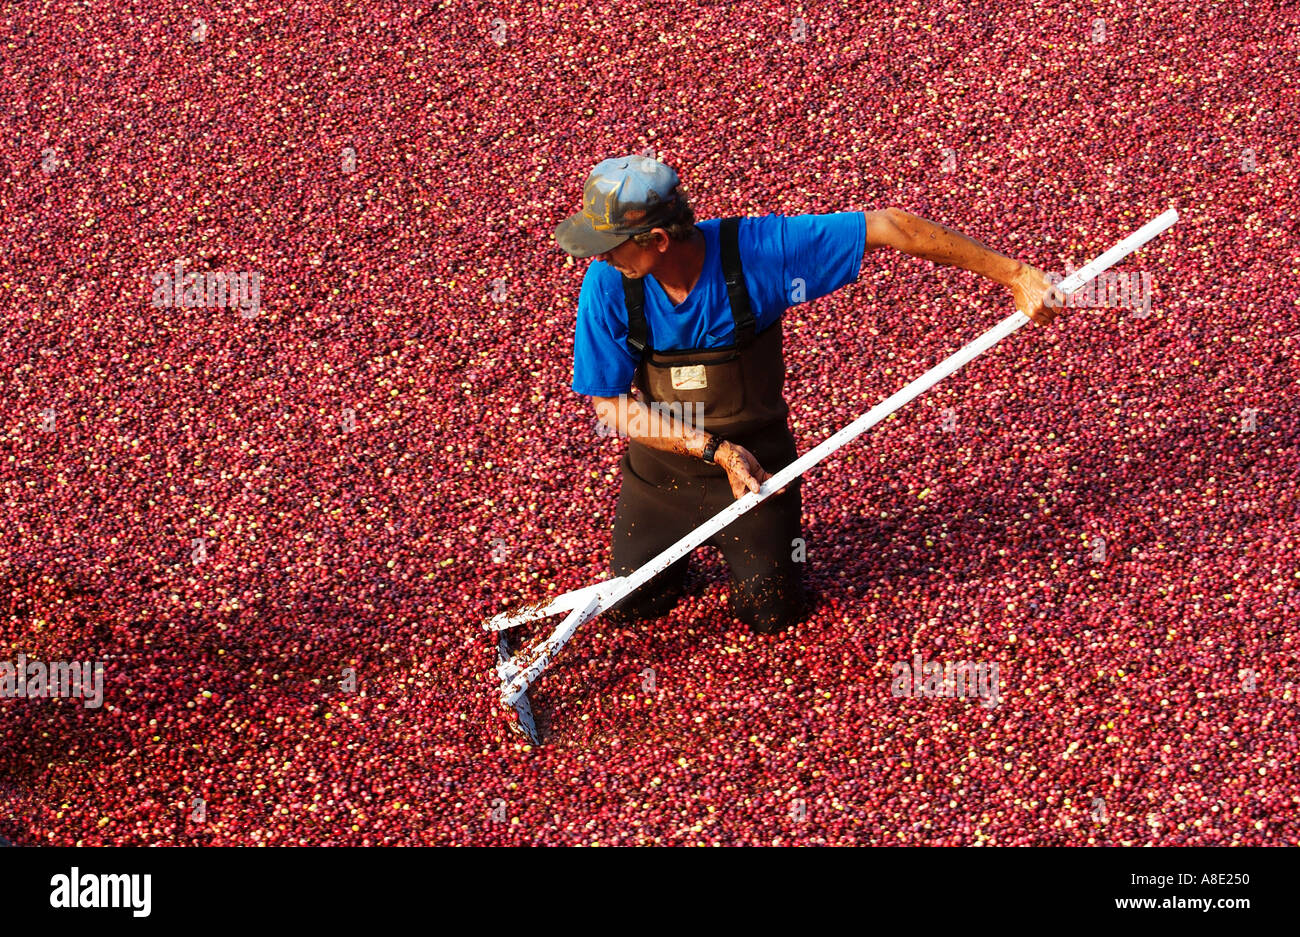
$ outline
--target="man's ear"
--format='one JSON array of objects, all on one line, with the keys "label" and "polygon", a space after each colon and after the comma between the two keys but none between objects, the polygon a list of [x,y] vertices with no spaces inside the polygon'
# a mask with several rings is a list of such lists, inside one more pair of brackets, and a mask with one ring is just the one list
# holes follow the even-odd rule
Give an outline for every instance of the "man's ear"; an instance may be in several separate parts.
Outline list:
[{"label": "man's ear", "polygon": [[657,252],[662,253],[666,252],[672,240],[665,229],[661,228],[655,228],[651,231],[656,237],[654,244],[654,248]]}]

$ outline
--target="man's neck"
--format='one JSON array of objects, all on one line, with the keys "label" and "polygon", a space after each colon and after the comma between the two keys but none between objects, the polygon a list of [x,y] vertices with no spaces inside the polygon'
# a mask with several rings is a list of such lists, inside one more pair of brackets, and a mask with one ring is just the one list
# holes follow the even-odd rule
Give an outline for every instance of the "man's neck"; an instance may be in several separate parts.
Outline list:
[{"label": "man's neck", "polygon": [[676,305],[683,301],[700,278],[707,250],[706,240],[697,226],[690,241],[671,242],[669,250],[664,255],[659,269],[655,269],[652,275]]}]

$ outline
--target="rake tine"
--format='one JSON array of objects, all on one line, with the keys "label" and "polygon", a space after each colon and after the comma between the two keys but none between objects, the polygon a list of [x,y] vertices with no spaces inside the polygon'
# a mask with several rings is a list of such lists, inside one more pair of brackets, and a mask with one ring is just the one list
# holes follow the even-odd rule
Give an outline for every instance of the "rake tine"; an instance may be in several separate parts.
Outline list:
[{"label": "rake tine", "polygon": [[[525,692],[520,694],[511,702],[505,704],[514,710],[516,717],[516,721],[511,727],[514,731],[525,736],[533,745],[540,745],[541,741],[528,696]],[[498,672],[512,660],[506,637],[503,632],[498,639]]]},{"label": "rake tine", "polygon": [[579,626],[594,617],[607,606],[602,605],[602,598],[596,597],[580,608],[575,608],[547,639],[528,653],[528,663],[522,668],[512,660],[513,674],[508,680],[503,679],[502,691],[502,703],[511,706],[545,670],[559,651],[568,641]]}]

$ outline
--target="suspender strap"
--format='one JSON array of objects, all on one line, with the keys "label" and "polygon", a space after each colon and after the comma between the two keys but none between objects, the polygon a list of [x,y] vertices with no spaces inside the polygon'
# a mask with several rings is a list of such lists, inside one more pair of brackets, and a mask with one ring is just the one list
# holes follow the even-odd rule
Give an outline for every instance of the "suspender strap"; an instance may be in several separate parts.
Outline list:
[{"label": "suspender strap", "polygon": [[642,278],[633,279],[623,276],[622,278],[625,302],[628,314],[628,336],[627,341],[634,358],[640,360],[647,350],[654,351],[650,345],[649,327],[644,312],[644,282]]},{"label": "suspender strap", "polygon": [[739,217],[730,217],[721,221],[719,231],[721,260],[734,323],[734,342],[737,347],[746,347],[753,342],[756,324],[744,278],[738,243]]},{"label": "suspender strap", "polygon": [[[734,344],[740,349],[752,344],[756,328],[756,322],[743,274],[738,241],[739,216],[720,221],[719,234],[720,258],[726,283],[734,330]],[[647,351],[653,351],[648,323],[645,314],[645,290],[643,278],[631,279],[624,275],[622,282],[628,317],[628,344],[634,358],[641,359]]]}]

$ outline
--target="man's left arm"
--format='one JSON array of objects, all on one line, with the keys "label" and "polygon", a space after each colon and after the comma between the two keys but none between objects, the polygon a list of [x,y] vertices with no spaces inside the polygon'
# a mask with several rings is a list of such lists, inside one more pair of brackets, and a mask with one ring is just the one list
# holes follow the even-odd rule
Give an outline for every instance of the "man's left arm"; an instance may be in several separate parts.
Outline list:
[{"label": "man's left arm", "polygon": [[865,212],[866,234],[863,265],[868,254],[885,246],[942,265],[956,266],[980,274],[1011,289],[1017,308],[1039,325],[1049,324],[1064,306],[1064,296],[1047,278],[1043,271],[997,252],[960,232],[897,208]]}]

